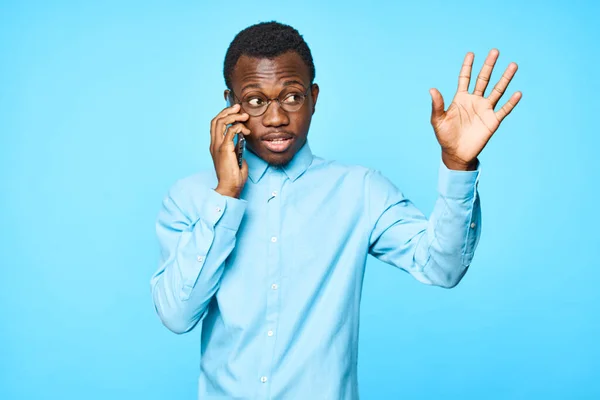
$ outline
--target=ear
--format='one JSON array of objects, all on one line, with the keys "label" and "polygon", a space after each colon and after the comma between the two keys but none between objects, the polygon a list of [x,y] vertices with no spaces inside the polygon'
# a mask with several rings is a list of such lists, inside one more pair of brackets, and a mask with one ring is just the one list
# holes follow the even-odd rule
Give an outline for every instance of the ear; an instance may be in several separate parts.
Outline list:
[{"label": "ear", "polygon": [[312,114],[314,114],[317,101],[319,93],[319,87],[317,83],[311,85],[311,89],[312,107]]},{"label": "ear", "polygon": [[229,102],[233,105],[233,100],[231,95],[231,91],[229,89],[225,89],[227,90],[224,90],[224,99]]}]

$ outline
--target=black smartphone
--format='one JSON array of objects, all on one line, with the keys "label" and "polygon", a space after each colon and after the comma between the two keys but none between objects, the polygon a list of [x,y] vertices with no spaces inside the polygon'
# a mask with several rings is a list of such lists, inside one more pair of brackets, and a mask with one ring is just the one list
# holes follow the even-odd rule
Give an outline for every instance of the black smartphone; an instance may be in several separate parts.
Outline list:
[{"label": "black smartphone", "polygon": [[241,170],[243,163],[243,156],[245,148],[245,143],[246,139],[245,139],[243,134],[240,133],[236,135],[237,137],[237,141],[235,149],[236,149],[236,153],[239,167]]},{"label": "black smartphone", "polygon": [[[235,142],[235,150],[239,167],[241,170],[243,163],[243,156],[245,148],[245,141],[246,141],[243,134],[239,132],[234,140]],[[231,101],[231,96],[228,96],[227,101],[227,106],[230,107],[234,104]],[[229,127],[231,124],[227,126]]]}]

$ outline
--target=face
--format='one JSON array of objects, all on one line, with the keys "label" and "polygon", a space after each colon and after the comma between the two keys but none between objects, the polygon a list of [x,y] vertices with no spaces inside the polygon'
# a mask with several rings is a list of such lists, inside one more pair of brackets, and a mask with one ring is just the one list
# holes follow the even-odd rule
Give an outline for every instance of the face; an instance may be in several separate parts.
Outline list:
[{"label": "face", "polygon": [[[267,162],[272,165],[282,166],[288,163],[306,142],[311,119],[314,112],[319,90],[318,85],[310,85],[309,69],[299,55],[294,52],[289,52],[272,59],[241,56],[234,67],[231,79],[232,88],[238,102],[250,94],[260,94],[269,99],[277,98],[282,90],[299,92],[304,93],[310,88],[302,106],[299,110],[291,112],[284,111],[276,101],[271,102],[264,114],[256,117],[252,116],[244,123],[252,134],[246,136],[246,145],[248,149]],[[292,138],[287,141],[277,143],[266,139],[274,134],[284,134]],[[230,95],[230,90],[225,90],[225,98]]]}]

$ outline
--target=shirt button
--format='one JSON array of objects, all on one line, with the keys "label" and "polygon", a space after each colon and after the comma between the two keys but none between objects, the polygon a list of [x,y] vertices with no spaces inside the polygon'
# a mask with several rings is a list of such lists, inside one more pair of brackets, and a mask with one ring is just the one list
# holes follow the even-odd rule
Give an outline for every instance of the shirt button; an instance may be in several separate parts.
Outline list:
[{"label": "shirt button", "polygon": [[272,330],[269,330],[267,334],[268,334],[269,337],[273,336],[273,334],[274,334]]},{"label": "shirt button", "polygon": [[223,210],[219,207],[217,207],[216,210],[217,213],[219,213]]},{"label": "shirt button", "polygon": [[198,256],[197,259],[198,262],[202,262],[204,261],[204,257],[200,256]]},{"label": "shirt button", "polygon": [[474,222],[470,224],[470,227],[474,229],[476,226],[476,225]]},{"label": "shirt button", "polygon": [[273,198],[274,197],[277,195],[277,191],[273,191],[272,194]]},{"label": "shirt button", "polygon": [[271,288],[274,290],[277,290],[278,286],[277,284],[272,284]]},{"label": "shirt button", "polygon": [[275,243],[277,241],[277,237],[274,236],[271,238],[271,242]]},{"label": "shirt button", "polygon": [[267,377],[266,376],[262,376],[261,378],[261,382],[265,383],[267,381]]}]

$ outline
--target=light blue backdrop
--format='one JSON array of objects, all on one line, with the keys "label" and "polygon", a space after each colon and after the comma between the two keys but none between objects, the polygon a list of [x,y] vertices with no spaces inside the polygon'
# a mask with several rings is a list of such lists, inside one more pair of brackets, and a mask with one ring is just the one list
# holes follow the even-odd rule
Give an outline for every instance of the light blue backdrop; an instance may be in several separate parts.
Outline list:
[{"label": "light blue backdrop", "polygon": [[0,8],[0,306],[0,399],[194,399],[199,359],[199,330],[180,337],[163,328],[152,307],[149,279],[158,265],[154,223],[163,195],[176,179],[212,166],[208,151],[210,119],[224,107],[222,65],[226,47],[238,31],[255,22],[274,19],[296,26],[312,48],[321,94],[309,138],[315,155],[381,169],[427,214],[435,201],[439,150],[429,123],[431,86],[439,88],[449,105],[455,90],[459,69],[466,51],[475,51],[475,74],[492,46],[501,51],[493,84],[511,60],[521,67],[509,89],[523,91],[524,97],[483,152],[481,186],[484,231],[472,267],[459,286],[451,290],[425,286],[393,267],[371,258],[366,273],[361,316],[359,379],[361,399],[600,399],[600,276],[598,219],[598,120],[600,12],[595,2],[506,1],[498,2],[328,2],[179,2],[63,2],[2,1]]}]

